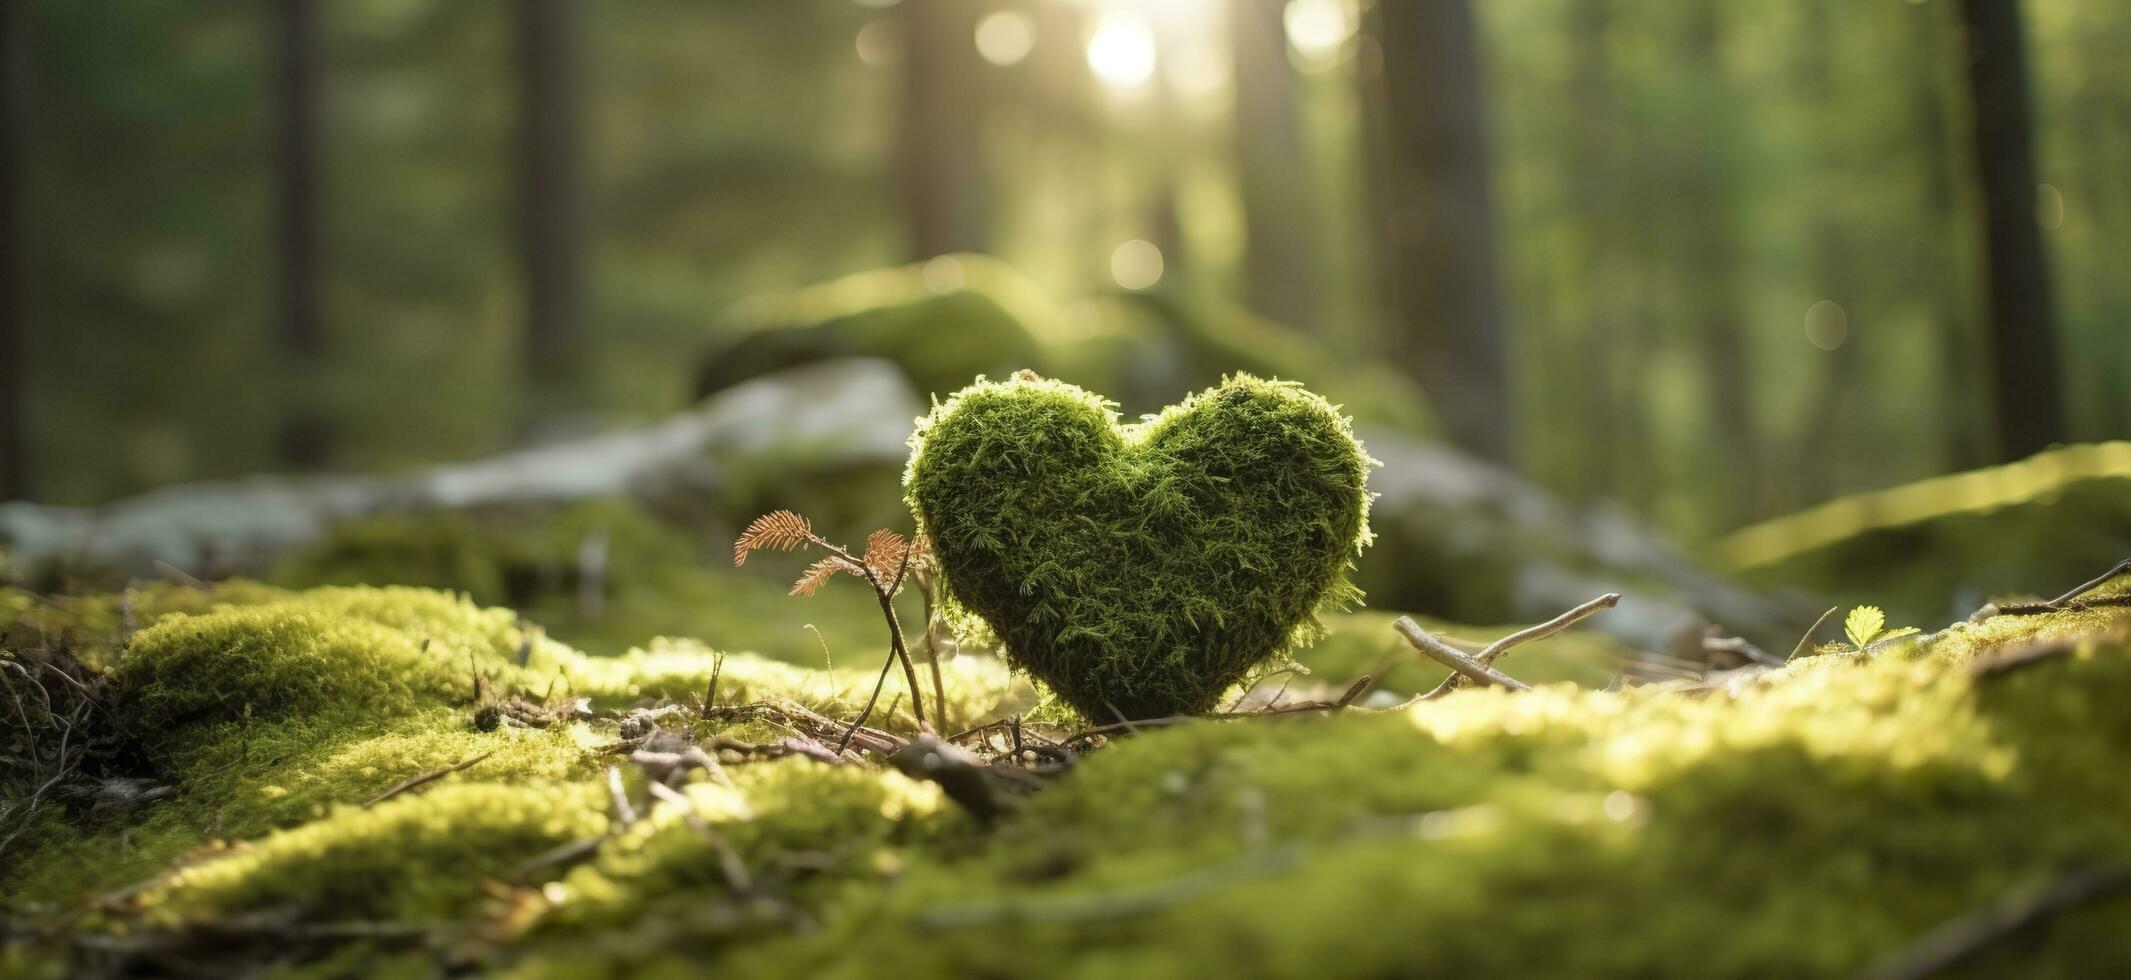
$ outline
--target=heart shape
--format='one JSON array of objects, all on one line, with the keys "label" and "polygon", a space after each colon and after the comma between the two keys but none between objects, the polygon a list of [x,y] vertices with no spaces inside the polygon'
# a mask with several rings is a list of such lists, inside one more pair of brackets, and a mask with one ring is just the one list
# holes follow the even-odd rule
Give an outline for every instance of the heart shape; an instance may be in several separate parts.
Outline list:
[{"label": "heart shape", "polygon": [[1367,456],[1336,408],[1296,384],[1236,375],[1136,425],[1120,426],[1114,404],[1076,386],[1023,373],[1001,383],[979,379],[920,419],[905,480],[909,501],[942,566],[951,604],[980,616],[1003,643],[1011,663],[1044,682],[1086,718],[1103,721],[1206,712],[1255,666],[1316,633],[1316,611],[1360,598],[1345,574],[1368,538]]}]

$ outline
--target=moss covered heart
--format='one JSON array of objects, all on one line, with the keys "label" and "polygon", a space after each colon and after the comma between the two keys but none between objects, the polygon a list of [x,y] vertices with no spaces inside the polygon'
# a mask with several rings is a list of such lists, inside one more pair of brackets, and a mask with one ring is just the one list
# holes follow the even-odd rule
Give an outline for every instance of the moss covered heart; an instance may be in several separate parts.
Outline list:
[{"label": "moss covered heart", "polygon": [[1344,574],[1368,537],[1367,456],[1334,406],[1295,384],[1237,375],[1139,424],[1120,426],[1114,404],[1076,386],[1023,374],[1003,382],[979,382],[939,404],[919,423],[905,480],[910,502],[933,545],[954,603],[982,618],[1003,642],[1009,658],[1091,719],[1144,718],[1205,711],[1250,670],[1313,632],[1317,609],[1359,598]]}]

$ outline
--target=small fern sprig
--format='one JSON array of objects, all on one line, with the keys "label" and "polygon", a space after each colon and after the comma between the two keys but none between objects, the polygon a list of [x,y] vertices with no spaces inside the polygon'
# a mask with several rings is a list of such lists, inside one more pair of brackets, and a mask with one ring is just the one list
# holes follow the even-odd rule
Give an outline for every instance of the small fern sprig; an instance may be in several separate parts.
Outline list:
[{"label": "small fern sprig", "polygon": [[[922,586],[933,567],[931,551],[922,536],[914,542],[895,532],[883,529],[870,533],[863,554],[857,555],[815,533],[808,518],[791,510],[777,510],[751,521],[734,543],[733,564],[742,567],[750,554],[758,550],[794,551],[810,546],[827,553],[808,565],[790,589],[790,596],[811,596],[840,572],[861,578],[874,590],[890,632],[891,651],[864,711],[846,732],[836,751],[841,754],[851,737],[873,710],[890,669],[900,662],[910,688],[913,716],[922,728],[926,720],[915,667],[909,653],[892,602],[910,576],[917,575]],[[937,658],[932,665],[936,709],[945,710]]]},{"label": "small fern sprig", "polygon": [[807,518],[791,510],[777,510],[759,517],[752,522],[735,541],[732,560],[736,567],[744,565],[748,556],[755,550],[768,549],[791,551],[808,544],[827,546],[827,542],[815,535]]}]

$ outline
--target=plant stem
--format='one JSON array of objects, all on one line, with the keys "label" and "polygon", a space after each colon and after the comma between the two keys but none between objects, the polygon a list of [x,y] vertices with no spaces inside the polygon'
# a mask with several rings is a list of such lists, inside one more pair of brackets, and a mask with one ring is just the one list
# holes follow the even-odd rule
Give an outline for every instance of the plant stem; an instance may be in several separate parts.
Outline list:
[{"label": "plant stem", "polygon": [[912,659],[908,653],[893,605],[892,595],[881,590],[877,595],[885,618],[889,627],[893,654],[902,665],[911,695],[913,716],[920,726],[924,726],[925,720],[918,677]]}]

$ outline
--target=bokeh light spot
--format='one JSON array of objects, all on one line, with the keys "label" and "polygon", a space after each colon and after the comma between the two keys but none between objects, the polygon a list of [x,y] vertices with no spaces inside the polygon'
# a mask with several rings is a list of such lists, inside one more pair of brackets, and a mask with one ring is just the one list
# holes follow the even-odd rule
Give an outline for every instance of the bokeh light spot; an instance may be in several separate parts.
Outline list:
[{"label": "bokeh light spot", "polygon": [[1164,258],[1158,247],[1144,240],[1136,239],[1121,244],[1113,251],[1110,262],[1112,278],[1122,287],[1133,290],[1145,289],[1157,283],[1164,272]]},{"label": "bokeh light spot", "polygon": [[1822,300],[1814,304],[1808,309],[1805,319],[1805,334],[1810,343],[1823,350],[1830,351],[1838,349],[1846,342],[1849,331],[1847,313],[1840,305],[1830,300]]},{"label": "bokeh light spot", "polygon": [[954,256],[942,255],[925,262],[921,273],[922,283],[933,294],[943,294],[959,290],[964,286],[966,279],[962,264]]},{"label": "bokeh light spot", "polygon": [[1156,48],[1152,29],[1143,17],[1125,13],[1113,13],[1104,15],[1087,46],[1087,60],[1093,74],[1105,84],[1117,89],[1135,89],[1147,84],[1156,66]]},{"label": "bokeh light spot", "polygon": [[889,67],[899,62],[900,58],[897,30],[888,17],[882,17],[872,20],[859,30],[856,40],[856,51],[861,62],[870,67]]},{"label": "bokeh light spot", "polygon": [[1311,68],[1328,66],[1337,62],[1343,46],[1358,28],[1358,19],[1346,0],[1290,0],[1283,10],[1282,22],[1288,41],[1303,66]]},{"label": "bokeh light spot", "polygon": [[2060,190],[2050,183],[2041,183],[2037,189],[2037,220],[2044,229],[2058,229],[2065,219],[2065,200]]},{"label": "bokeh light spot", "polygon": [[979,54],[988,62],[1003,67],[1017,64],[1025,59],[1032,51],[1035,39],[1034,23],[1028,15],[1015,11],[999,11],[982,18],[976,29],[974,41]]}]

